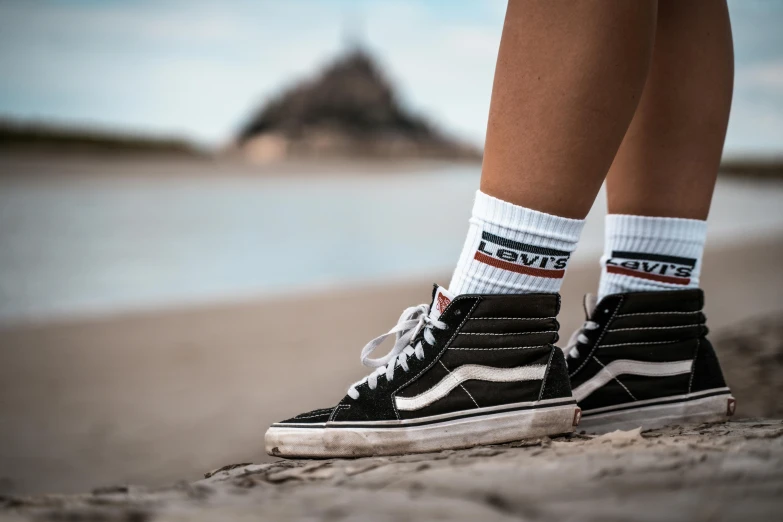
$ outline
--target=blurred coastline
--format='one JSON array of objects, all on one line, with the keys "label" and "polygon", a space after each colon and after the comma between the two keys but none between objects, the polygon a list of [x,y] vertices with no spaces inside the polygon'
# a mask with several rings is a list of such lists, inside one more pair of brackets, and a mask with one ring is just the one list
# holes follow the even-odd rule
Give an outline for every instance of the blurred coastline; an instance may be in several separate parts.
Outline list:
[{"label": "blurred coastline", "polygon": [[[153,136],[119,132],[103,129],[0,118],[0,153],[7,162],[0,171],[0,177],[35,176],[60,176],[74,171],[66,167],[82,159],[89,163],[98,160],[121,161],[135,168],[130,172],[136,176],[144,174],[144,169],[137,167],[151,161],[177,164],[181,167],[195,167],[195,170],[177,169],[155,169],[154,175],[158,177],[178,172],[186,172],[190,175],[222,175],[225,171],[219,167],[208,172],[198,168],[213,162],[232,169],[231,174],[244,174],[254,176],[302,176],[341,173],[345,174],[405,170],[422,165],[438,167],[447,164],[480,165],[481,152],[470,147],[456,144],[457,149],[433,155],[410,149],[399,149],[390,144],[373,153],[364,153],[367,144],[357,143],[333,150],[308,150],[307,143],[292,147],[293,155],[276,157],[258,157],[251,151],[246,155],[240,154],[236,143],[221,147],[204,147],[177,136]],[[721,165],[720,175],[744,178],[783,179],[783,155],[756,155],[736,155],[725,157]],[[15,163],[21,166],[33,164],[37,161],[64,162],[65,172],[60,169],[18,169],[7,163]],[[112,171],[112,175],[120,175],[124,172],[120,169]],[[82,169],[75,174],[85,173]]]}]

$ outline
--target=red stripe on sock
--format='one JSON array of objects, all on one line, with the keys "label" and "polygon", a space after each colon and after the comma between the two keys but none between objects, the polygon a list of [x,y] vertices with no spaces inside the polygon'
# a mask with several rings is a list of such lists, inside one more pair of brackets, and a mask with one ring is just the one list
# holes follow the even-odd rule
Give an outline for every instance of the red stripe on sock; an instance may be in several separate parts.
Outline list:
[{"label": "red stripe on sock", "polygon": [[627,268],[610,265],[606,265],[606,269],[608,273],[612,273],[634,277],[656,281],[681,285],[686,285],[690,283],[690,278],[682,278],[670,276],[666,276],[635,271]]},{"label": "red stripe on sock", "polygon": [[494,258],[480,252],[476,252],[474,258],[476,260],[494,267],[518,273],[540,277],[553,278],[563,278],[564,276],[565,270],[549,270],[519,265]]}]

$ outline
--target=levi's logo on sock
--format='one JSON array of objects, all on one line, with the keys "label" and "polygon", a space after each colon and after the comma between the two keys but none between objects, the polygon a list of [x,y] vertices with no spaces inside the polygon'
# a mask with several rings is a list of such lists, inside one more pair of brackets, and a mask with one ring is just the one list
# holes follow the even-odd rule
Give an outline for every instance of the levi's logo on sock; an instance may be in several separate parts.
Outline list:
[{"label": "levi's logo on sock", "polygon": [[656,254],[619,251],[612,251],[611,257],[606,262],[606,268],[607,272],[667,283],[686,285],[690,283],[690,278],[696,263],[696,259],[683,257]]},{"label": "levi's logo on sock", "polygon": [[538,277],[557,278],[563,278],[570,252],[535,246],[511,240],[486,232],[482,232],[482,239],[474,256],[475,260],[501,269]]}]

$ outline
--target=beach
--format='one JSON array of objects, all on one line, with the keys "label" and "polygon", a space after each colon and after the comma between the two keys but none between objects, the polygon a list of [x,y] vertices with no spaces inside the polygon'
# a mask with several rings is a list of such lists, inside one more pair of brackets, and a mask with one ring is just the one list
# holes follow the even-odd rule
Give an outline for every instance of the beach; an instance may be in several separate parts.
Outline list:
[{"label": "beach", "polygon": [[577,433],[460,450],[447,450],[435,453],[354,459],[284,460],[261,464],[232,464],[213,471],[200,480],[173,484],[158,488],[134,485],[103,487],[77,495],[44,495],[25,497],[0,497],[0,517],[11,522],[55,520],[122,522],[132,521],[161,522],[232,520],[432,520],[497,521],[542,520],[574,521],[641,520],[652,522],[768,521],[778,519],[783,488],[783,425],[780,420],[747,420],[707,425],[676,426],[642,432],[638,429],[595,436]]},{"label": "beach", "polygon": [[[263,450],[263,433],[270,423],[302,411],[337,403],[349,385],[369,371],[358,363],[359,350],[366,342],[392,326],[403,307],[429,300],[432,279],[415,282],[295,295],[278,299],[150,312],[0,330],[1,357],[0,372],[0,485],[6,493],[73,492],[114,484],[160,485],[182,479],[194,479],[206,471],[231,462],[269,462]],[[708,326],[715,332],[740,326],[749,318],[771,317],[777,325],[783,317],[779,260],[783,254],[783,236],[771,241],[745,243],[736,248],[707,251],[702,282],[707,295]],[[592,264],[571,267],[564,287],[561,338],[582,322],[581,295],[596,288],[598,270]],[[773,415],[764,408],[763,385],[737,392],[739,415]],[[746,378],[761,362],[746,356],[725,368],[730,386],[733,377]],[[434,280],[446,281],[448,274],[442,274]],[[748,257],[748,250],[765,254]]]}]

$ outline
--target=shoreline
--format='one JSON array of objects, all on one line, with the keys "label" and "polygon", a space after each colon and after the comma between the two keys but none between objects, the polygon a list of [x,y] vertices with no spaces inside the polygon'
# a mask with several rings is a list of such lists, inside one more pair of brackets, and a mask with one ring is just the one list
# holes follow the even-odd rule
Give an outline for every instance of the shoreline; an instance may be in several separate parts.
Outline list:
[{"label": "shoreline", "polygon": [[[343,283],[304,284],[287,289],[275,289],[263,293],[254,291],[243,294],[228,295],[116,308],[105,308],[100,311],[89,310],[35,317],[31,316],[9,321],[0,320],[0,336],[7,332],[63,327],[87,327],[107,322],[121,322],[125,320],[144,320],[163,317],[168,315],[212,313],[227,309],[270,306],[283,302],[294,301],[304,297],[328,300],[331,296],[348,293],[381,292],[401,286],[411,288],[431,287],[432,283],[447,284],[451,273],[444,272],[428,278],[421,276],[396,276],[382,280],[374,278]],[[713,285],[711,272],[728,270],[730,265],[739,264],[740,250],[757,251],[769,249],[783,253],[783,234],[773,233],[747,236],[740,246],[730,246],[732,242],[727,237],[709,242],[705,251],[705,269],[708,287]],[[601,253],[591,252],[593,259],[589,261],[585,255],[578,256],[566,275],[561,293],[564,302],[597,289],[599,270],[598,261]],[[778,305],[783,311],[783,295]],[[758,314],[751,314],[747,317],[753,317]],[[721,256],[727,260],[720,261]]]},{"label": "shoreline", "polygon": [[[271,306],[304,298],[329,300],[333,295],[383,292],[401,286],[405,288],[431,288],[431,284],[448,284],[450,273],[443,272],[429,278],[421,276],[394,276],[385,280],[373,278],[342,283],[304,284],[287,289],[275,289],[263,293],[252,291],[245,294],[228,295],[116,308],[105,308],[100,311],[88,310],[37,317],[24,317],[17,320],[6,321],[0,320],[0,333],[60,327],[87,327],[107,322],[122,322],[126,320],[153,320],[170,315],[219,313],[223,310]],[[783,234],[768,233],[755,236],[750,234],[739,246],[730,246],[732,242],[726,237],[709,243],[705,251],[705,262],[708,284],[713,282],[710,272],[725,270],[738,263],[741,250],[758,251],[762,249],[783,250]],[[600,253],[591,251],[593,260],[589,260],[584,256],[578,256],[567,272],[561,293],[564,302],[597,289],[600,268],[598,264]],[[783,311],[783,295],[778,305]],[[716,258],[726,257],[722,262]],[[747,317],[754,317],[758,314],[751,314]]]},{"label": "shoreline", "polygon": [[[187,156],[106,152],[62,151],[43,151],[34,154],[26,150],[4,150],[0,147],[0,179],[58,180],[63,179],[153,179],[186,178],[191,179],[233,177],[237,178],[256,177],[273,180],[294,177],[304,179],[343,175],[349,177],[354,176],[446,171],[454,167],[481,169],[480,160],[417,158],[358,158],[345,157],[302,159],[293,159],[281,162],[253,163],[228,155],[217,153],[203,156]],[[139,174],[145,166],[155,170],[154,174]],[[54,165],[60,172],[56,174],[50,170]],[[104,169],[112,171],[108,174],[102,173]]]},{"label": "shoreline", "polygon": [[[22,178],[47,180],[68,179],[102,179],[145,178],[165,179],[173,177],[211,178],[227,176],[240,178],[258,176],[270,179],[295,177],[304,179],[340,175],[352,176],[409,173],[420,171],[432,172],[457,167],[481,169],[482,159],[458,158],[409,157],[336,156],[291,158],[283,161],[254,162],[217,150],[192,155],[165,152],[63,149],[38,149],[0,147],[0,180]],[[744,180],[755,182],[780,184],[783,180],[782,169],[783,159],[776,157],[730,157],[725,158],[719,170],[718,179]],[[147,176],[138,174],[140,165],[154,167],[156,171],[154,175]],[[58,168],[67,167],[64,174],[44,171],[55,163]],[[108,174],[94,172],[98,168],[107,167],[114,172]],[[16,171],[21,166],[25,172]]]}]

